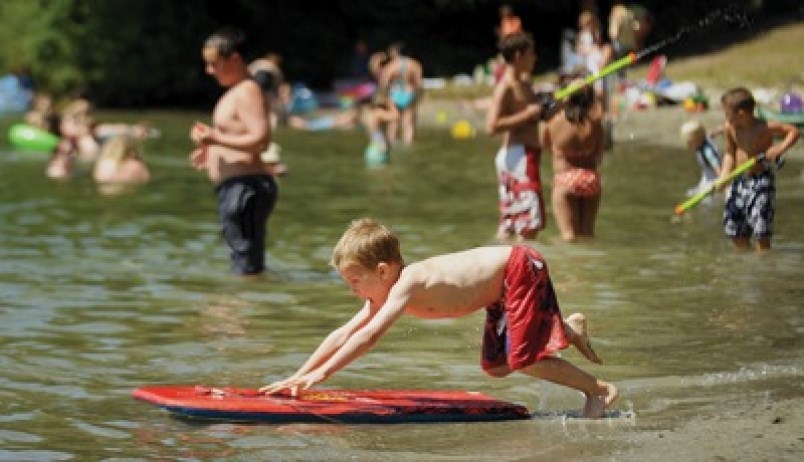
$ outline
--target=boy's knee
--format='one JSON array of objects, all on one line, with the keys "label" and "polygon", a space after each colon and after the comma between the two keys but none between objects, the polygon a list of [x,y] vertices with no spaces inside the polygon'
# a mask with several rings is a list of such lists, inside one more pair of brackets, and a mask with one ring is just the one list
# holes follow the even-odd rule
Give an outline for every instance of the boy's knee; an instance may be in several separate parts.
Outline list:
[{"label": "boy's knee", "polygon": [[484,369],[485,374],[491,377],[497,378],[501,378],[509,375],[512,371],[506,366],[500,366],[498,367]]}]

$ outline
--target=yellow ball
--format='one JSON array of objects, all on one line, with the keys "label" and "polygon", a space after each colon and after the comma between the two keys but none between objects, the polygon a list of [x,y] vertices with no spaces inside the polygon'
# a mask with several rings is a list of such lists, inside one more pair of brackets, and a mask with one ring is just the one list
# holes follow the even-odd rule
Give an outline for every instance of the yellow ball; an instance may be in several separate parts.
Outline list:
[{"label": "yellow ball", "polygon": [[467,139],[475,135],[475,131],[473,127],[469,121],[465,120],[459,120],[452,126],[451,130],[451,134],[453,138],[458,139]]}]

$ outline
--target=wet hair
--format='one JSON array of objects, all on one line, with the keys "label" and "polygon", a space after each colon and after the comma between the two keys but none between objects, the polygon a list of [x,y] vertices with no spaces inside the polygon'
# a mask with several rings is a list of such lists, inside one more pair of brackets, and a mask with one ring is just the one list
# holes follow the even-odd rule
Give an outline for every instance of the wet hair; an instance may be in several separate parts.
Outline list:
[{"label": "wet hair", "polygon": [[583,85],[570,95],[567,99],[565,106],[564,113],[567,120],[574,124],[578,124],[588,117],[588,113],[595,103],[595,95],[594,88],[590,85]]},{"label": "wet hair", "polygon": [[721,98],[721,103],[723,107],[733,111],[742,110],[752,115],[756,104],[752,94],[750,91],[743,87],[737,87],[729,90],[724,93]]},{"label": "wet hair", "polygon": [[511,63],[517,54],[523,52],[529,48],[535,48],[535,43],[531,34],[523,31],[510,34],[504,37],[499,41],[498,48],[506,63]]},{"label": "wet hair", "polygon": [[106,159],[119,163],[127,159],[141,159],[141,155],[138,144],[132,137],[125,135],[120,135],[112,138],[108,141],[104,143],[103,148],[100,155],[100,159]]},{"label": "wet hair", "polygon": [[245,34],[241,30],[231,27],[225,27],[217,31],[208,37],[204,44],[204,48],[215,48],[221,56],[228,57],[235,53],[243,55],[245,46],[246,38]]},{"label": "wet hair", "polygon": [[334,248],[330,263],[336,269],[345,264],[354,262],[369,270],[373,270],[381,263],[390,263],[403,264],[397,236],[386,227],[375,220],[370,218],[361,218],[352,221]]}]

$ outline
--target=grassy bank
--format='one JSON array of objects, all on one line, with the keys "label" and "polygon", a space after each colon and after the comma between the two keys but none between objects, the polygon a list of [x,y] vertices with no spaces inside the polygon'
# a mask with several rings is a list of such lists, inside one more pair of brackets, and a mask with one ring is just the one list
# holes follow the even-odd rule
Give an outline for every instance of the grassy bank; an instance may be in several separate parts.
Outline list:
[{"label": "grassy bank", "polygon": [[[670,55],[664,75],[675,81],[693,81],[703,88],[721,89],[736,86],[775,88],[785,90],[792,86],[804,89],[804,66],[802,62],[801,45],[804,41],[804,20],[799,22],[775,26],[756,26],[747,38],[745,33],[733,39],[722,35],[717,37],[718,45],[708,47],[693,41],[702,39],[697,37],[686,38],[690,46],[679,56]],[[450,85],[443,89],[428,91],[428,96],[437,99],[472,98],[489,95],[489,86],[474,86],[458,87]],[[634,79],[644,78],[650,60],[647,56],[643,61],[632,67],[629,76]],[[556,74],[552,72],[537,75],[535,81],[540,82],[555,82]],[[693,50],[710,50],[697,53]]]}]

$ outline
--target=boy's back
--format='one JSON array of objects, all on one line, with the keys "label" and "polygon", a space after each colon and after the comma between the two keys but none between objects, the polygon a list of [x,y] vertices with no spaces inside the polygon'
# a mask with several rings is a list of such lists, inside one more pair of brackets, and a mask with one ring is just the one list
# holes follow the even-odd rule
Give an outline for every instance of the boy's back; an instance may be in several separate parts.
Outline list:
[{"label": "boy's back", "polygon": [[503,291],[503,274],[511,252],[511,246],[487,246],[433,257],[412,264],[404,268],[397,283],[392,291],[409,293],[409,302],[406,307],[406,313],[423,318],[445,318],[462,316],[487,306],[499,300]]}]

